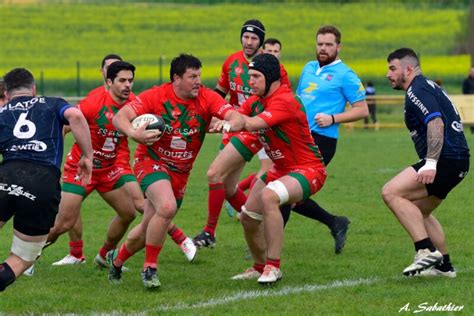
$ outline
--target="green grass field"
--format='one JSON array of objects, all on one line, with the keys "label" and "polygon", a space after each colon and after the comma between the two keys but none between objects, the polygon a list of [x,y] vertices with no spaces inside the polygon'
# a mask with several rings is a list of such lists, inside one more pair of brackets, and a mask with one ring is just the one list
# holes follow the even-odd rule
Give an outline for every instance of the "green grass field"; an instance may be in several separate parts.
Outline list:
[{"label": "green grass field", "polygon": [[385,79],[387,54],[397,48],[408,45],[421,54],[423,67],[429,77],[442,80],[450,93],[459,93],[461,80],[467,75],[470,61],[468,55],[452,55],[461,41],[467,41],[467,18],[468,8],[467,3],[447,3],[443,6],[427,1],[400,3],[389,1],[380,1],[348,3],[317,3],[201,4],[176,4],[97,1],[93,3],[65,4],[61,1],[28,1],[34,3],[18,4],[3,4],[0,0],[0,21],[4,21],[0,35],[0,73],[19,66],[30,68],[39,80],[40,72],[44,73],[44,86],[40,83],[40,88],[47,94],[76,95],[76,62],[80,61],[81,95],[100,84],[99,63],[103,56],[111,52],[118,53],[137,66],[136,83],[138,92],[157,82],[160,76],[159,63],[160,56],[164,56],[162,79],[167,82],[170,59],[182,52],[190,52],[201,58],[204,64],[203,77],[207,85],[214,86],[224,59],[231,53],[240,49],[239,38],[240,27],[245,20],[252,18],[260,18],[267,28],[267,37],[278,37],[283,43],[283,62],[288,70],[292,83],[296,84],[303,65],[315,56],[315,30],[323,24],[335,24],[341,29],[343,46],[341,57],[359,74],[363,81],[373,80],[381,93],[391,93]]},{"label": "green grass field", "polygon": [[[463,315],[474,315],[474,294],[472,286],[474,282],[472,216],[474,178],[470,176],[454,190],[435,213],[444,227],[452,260],[459,273],[456,279],[426,279],[401,277],[401,271],[413,260],[414,250],[409,237],[381,200],[379,193],[384,183],[406,166],[416,161],[416,156],[407,131],[402,129],[374,131],[356,130],[350,132],[342,128],[337,154],[328,169],[329,177],[323,190],[315,196],[318,201],[334,213],[347,215],[352,221],[346,247],[341,255],[334,255],[333,240],[325,226],[293,213],[287,227],[282,262],[283,280],[276,286],[269,288],[258,285],[255,281],[241,282],[231,281],[230,277],[246,269],[252,263],[243,259],[245,246],[240,225],[223,211],[218,229],[216,249],[201,249],[195,262],[189,264],[172,241],[168,241],[160,257],[160,279],[163,287],[157,292],[146,291],[142,285],[139,273],[143,260],[143,251],[126,262],[131,271],[123,275],[124,283],[117,286],[109,284],[106,271],[99,270],[91,263],[104,238],[105,228],[114,213],[95,193],[83,204],[85,254],[88,262],[82,266],[52,267],[51,263],[63,257],[67,252],[67,236],[63,236],[58,243],[47,249],[36,267],[36,274],[31,278],[23,277],[0,295],[0,314],[99,314],[116,315],[128,313],[138,314],[221,315],[398,315],[401,308],[410,303],[411,312],[403,312],[399,314],[412,314],[421,303],[444,305],[449,303],[464,306]],[[206,218],[207,185],[205,173],[210,162],[216,154],[219,139],[217,135],[209,135],[192,172],[184,202],[175,222],[189,235],[193,236],[201,230]],[[0,253],[3,259],[9,251],[11,240],[11,222],[0,231]],[[470,147],[474,149],[474,135],[466,133]],[[247,169],[255,169],[257,165],[253,160]]]}]

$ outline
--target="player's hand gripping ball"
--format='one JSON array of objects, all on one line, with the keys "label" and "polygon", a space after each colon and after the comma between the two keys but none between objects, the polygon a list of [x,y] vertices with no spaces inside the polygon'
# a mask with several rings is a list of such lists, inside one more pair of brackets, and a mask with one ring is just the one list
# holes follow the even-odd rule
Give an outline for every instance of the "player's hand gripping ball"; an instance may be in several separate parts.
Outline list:
[{"label": "player's hand gripping ball", "polygon": [[148,122],[149,122],[148,126],[144,129],[147,131],[153,132],[157,130],[161,132],[161,133],[158,137],[158,141],[163,135],[163,134],[165,127],[165,122],[162,117],[158,116],[154,114],[142,114],[144,115],[137,116],[131,123],[133,128],[136,129]]}]

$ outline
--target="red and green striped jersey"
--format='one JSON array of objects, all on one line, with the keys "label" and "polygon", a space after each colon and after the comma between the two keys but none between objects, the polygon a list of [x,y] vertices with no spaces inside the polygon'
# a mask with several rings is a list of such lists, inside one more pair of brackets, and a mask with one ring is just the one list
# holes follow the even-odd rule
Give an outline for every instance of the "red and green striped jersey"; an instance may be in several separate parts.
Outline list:
[{"label": "red and green striped jersey", "polygon": [[269,127],[258,131],[259,139],[263,146],[267,154],[274,163],[277,169],[291,169],[300,166],[306,166],[311,165],[315,168],[324,168],[321,155],[311,136],[305,113],[304,107],[298,97],[286,86],[281,86],[267,98],[262,98],[255,96],[251,96],[241,107],[240,112],[251,117],[257,116],[265,121]]},{"label": "red and green striped jersey", "polygon": [[[245,57],[244,51],[238,51],[227,58],[223,64],[221,74],[217,85],[222,90],[229,93],[230,98],[229,101],[234,107],[238,108],[249,98],[252,93],[249,83],[250,77],[248,73],[250,61]],[[282,64],[280,64],[281,80],[281,84],[286,85],[291,89],[291,85],[287,73]]]},{"label": "red and green striped jersey", "polygon": [[[93,169],[99,169],[109,167],[115,164],[120,151],[127,151],[123,154],[129,155],[128,145],[126,136],[116,130],[112,122],[114,116],[125,104],[120,105],[115,102],[107,91],[104,89],[101,91],[96,91],[80,101],[77,106],[84,115],[89,125],[90,132],[93,151]],[[71,164],[78,164],[82,153],[79,146],[75,143],[68,154],[66,163]],[[134,97],[130,96],[127,102],[132,100]]]},{"label": "red and green striped jersey", "polygon": [[167,83],[147,90],[140,94],[135,101],[131,102],[129,105],[135,112],[137,116],[148,113],[157,115],[162,117],[166,124],[162,138],[151,146],[139,144],[134,155],[148,155],[153,159],[163,161],[172,170],[178,172],[187,173],[190,171],[204,140],[205,134],[208,129],[213,116],[223,118],[227,111],[234,108],[218,94],[210,89],[201,86],[197,97],[189,100],[182,100],[175,93],[171,83]]}]

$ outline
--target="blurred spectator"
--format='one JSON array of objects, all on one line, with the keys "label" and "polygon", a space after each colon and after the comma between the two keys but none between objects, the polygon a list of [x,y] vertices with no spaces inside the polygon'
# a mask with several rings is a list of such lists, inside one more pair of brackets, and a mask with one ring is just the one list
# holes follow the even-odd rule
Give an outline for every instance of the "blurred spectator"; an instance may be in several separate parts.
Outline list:
[{"label": "blurred spectator", "polygon": [[471,68],[468,77],[464,79],[462,87],[462,93],[465,94],[474,94],[474,66],[472,67]]},{"label": "blurred spectator", "polygon": [[[376,103],[375,99],[373,99],[369,97],[368,99],[367,97],[367,103],[369,111],[369,115],[374,125],[375,129],[375,130],[379,130],[379,124],[376,117]],[[366,86],[366,96],[375,96],[376,92],[373,82],[369,81],[367,81]],[[364,117],[364,122],[365,128],[368,128],[369,121],[369,117]]]}]

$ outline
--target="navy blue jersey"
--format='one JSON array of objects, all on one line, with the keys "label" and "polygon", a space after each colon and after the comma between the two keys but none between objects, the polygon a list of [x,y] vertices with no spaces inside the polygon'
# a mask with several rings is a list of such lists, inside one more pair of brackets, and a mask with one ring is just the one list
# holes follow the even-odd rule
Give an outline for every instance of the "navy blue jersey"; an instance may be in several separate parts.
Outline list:
[{"label": "navy blue jersey", "polygon": [[443,146],[440,157],[448,159],[469,159],[469,149],[463,132],[463,128],[459,114],[456,108],[447,95],[437,84],[423,76],[420,75],[415,77],[410,86],[406,92],[405,103],[405,123],[410,132],[415,148],[420,159],[426,158],[427,148],[427,126],[428,122],[437,117],[442,118],[444,125],[444,139]]},{"label": "navy blue jersey", "polygon": [[60,98],[23,96],[13,98],[11,101],[0,108],[0,152],[3,156],[3,161],[14,160],[20,160],[31,161],[46,165],[52,165],[60,170],[63,154],[63,142],[62,131],[63,125],[68,123],[64,116],[64,111],[71,107],[66,101]]}]

